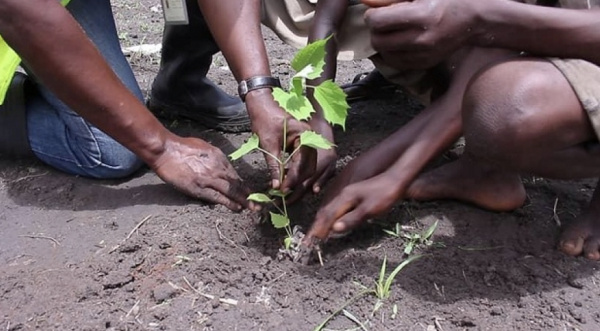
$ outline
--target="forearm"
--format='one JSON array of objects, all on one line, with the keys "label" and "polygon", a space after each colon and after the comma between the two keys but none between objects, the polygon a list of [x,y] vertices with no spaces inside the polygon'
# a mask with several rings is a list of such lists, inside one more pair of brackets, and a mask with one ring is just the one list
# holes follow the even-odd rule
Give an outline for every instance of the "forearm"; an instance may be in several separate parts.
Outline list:
[{"label": "forearm", "polygon": [[266,49],[261,31],[260,12],[260,0],[229,0],[225,1],[205,0],[198,0],[199,5],[215,40],[228,62],[236,79],[240,81],[255,76],[271,74]]},{"label": "forearm", "polygon": [[367,156],[368,159],[377,160],[380,168],[381,164],[388,165],[384,175],[389,177],[395,184],[401,197],[403,192],[421,172],[428,163],[438,156],[460,137],[462,130],[462,124],[463,98],[472,79],[481,69],[493,63],[513,58],[517,53],[501,49],[463,48],[456,52],[447,62],[451,75],[451,80],[448,90],[423,111],[407,124],[387,139],[378,148],[377,155]]},{"label": "forearm", "polygon": [[600,64],[600,10],[576,10],[535,6],[504,0],[496,0],[479,3],[474,8],[479,8],[472,41],[474,45],[485,47],[507,48],[517,51],[522,51],[541,56],[550,56],[585,59],[596,64]]},{"label": "forearm", "polygon": [[137,98],[131,94],[116,76],[70,14],[54,0],[7,0],[0,3],[0,33],[41,81],[65,103],[87,120],[130,149],[146,162],[151,163],[163,150],[165,141],[169,133],[152,115]]},{"label": "forearm", "polygon": [[[325,81],[330,79],[335,80],[337,68],[337,59],[338,51],[337,34],[346,14],[348,4],[348,0],[322,0],[317,3],[314,20],[309,32],[309,43],[330,37],[326,45],[325,52],[325,63],[324,70],[320,77],[313,80],[308,81],[308,85],[316,86]],[[327,136],[327,138],[333,141],[333,136],[331,128],[325,121],[323,117],[322,110],[314,98],[312,89],[308,89],[307,95],[316,111],[311,120],[311,126],[315,128],[318,132]]]},{"label": "forearm", "polygon": [[314,20],[309,32],[309,43],[332,36],[326,46],[326,53],[325,60],[326,64],[321,78],[314,81],[316,83],[329,79],[335,79],[337,63],[338,46],[337,41],[337,34],[346,14],[348,7],[348,0],[322,0],[317,3]]}]

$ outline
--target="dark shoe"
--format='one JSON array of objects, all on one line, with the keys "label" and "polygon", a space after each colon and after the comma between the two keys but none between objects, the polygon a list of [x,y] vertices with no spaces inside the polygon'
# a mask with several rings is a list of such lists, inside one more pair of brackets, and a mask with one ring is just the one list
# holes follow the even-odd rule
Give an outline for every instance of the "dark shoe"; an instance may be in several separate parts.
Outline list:
[{"label": "dark shoe", "polygon": [[8,89],[4,102],[0,107],[0,153],[6,155],[21,157],[28,157],[33,156],[28,139],[27,128],[27,122],[25,100],[25,86],[28,80],[26,75],[19,72],[16,72]]},{"label": "dark shoe", "polygon": [[379,71],[375,69],[369,73],[363,73],[356,75],[351,83],[343,85],[341,87],[347,95],[347,100],[349,103],[359,101],[392,95],[397,88],[397,86],[386,79]]},{"label": "dark shoe", "polygon": [[159,71],[153,83],[148,106],[157,116],[172,118],[183,117],[195,120],[209,128],[230,132],[250,131],[250,121],[245,106],[239,98],[230,96],[205,77],[212,63],[212,56],[219,50],[199,8],[197,1],[187,0],[186,2],[189,19],[189,25],[166,25],[163,32],[161,63]]},{"label": "dark shoe", "polygon": [[[181,117],[191,119],[208,128],[226,132],[245,132],[250,130],[250,120],[245,106],[239,99],[237,100],[216,87],[212,82],[207,82],[211,84],[197,92],[198,102],[207,101],[208,104],[202,105],[195,103],[195,105],[186,104],[175,101],[165,101],[157,96],[154,92],[148,101],[148,107],[156,116],[171,119],[175,119]],[[212,94],[212,97],[202,98],[205,94]],[[212,99],[215,103],[208,103]],[[220,95],[216,99],[214,95]]]}]

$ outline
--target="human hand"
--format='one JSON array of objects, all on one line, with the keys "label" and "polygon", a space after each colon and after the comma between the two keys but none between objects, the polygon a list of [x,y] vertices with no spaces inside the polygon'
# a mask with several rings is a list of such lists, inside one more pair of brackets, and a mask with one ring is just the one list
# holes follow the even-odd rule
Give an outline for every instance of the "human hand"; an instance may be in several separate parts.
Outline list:
[{"label": "human hand", "polygon": [[166,141],[164,152],[150,166],[160,178],[180,191],[190,196],[211,202],[221,204],[234,211],[240,211],[243,207],[258,210],[258,206],[247,200],[250,191],[244,184],[222,151],[200,139],[192,138],[185,138],[174,136]]},{"label": "human hand", "polygon": [[[309,178],[292,188],[293,191],[286,200],[290,203],[293,203],[300,199],[309,190],[316,194],[320,192],[323,186],[330,177],[334,174],[337,157],[335,146],[330,149],[317,149],[317,160],[316,171]],[[312,130],[320,134],[331,142],[334,142],[333,131],[330,125],[322,119],[317,119],[310,122]]]},{"label": "human hand", "polygon": [[333,234],[339,233],[343,233],[356,227],[366,220],[380,215],[390,210],[396,201],[400,199],[403,192],[402,187],[394,185],[395,181],[384,173],[369,179],[353,183],[342,188],[336,196],[330,196],[324,202],[317,213],[313,224],[307,234],[305,240],[311,243],[316,237],[320,240],[325,240]]},{"label": "human hand", "polygon": [[[271,175],[271,185],[273,189],[280,189],[285,193],[312,176],[315,172],[317,161],[317,151],[307,147],[300,147],[300,135],[305,131],[310,130],[310,126],[306,123],[295,120],[280,107],[274,99],[269,89],[252,90],[246,97],[246,103],[251,119],[253,132],[259,136],[261,148],[266,152],[264,156]],[[297,148],[299,150],[291,156],[290,161],[284,166],[274,158],[281,159],[282,150],[292,154]],[[285,122],[285,139],[286,143],[284,147],[284,124]]]},{"label": "human hand", "polygon": [[[475,0],[416,0],[412,1],[404,1],[382,8],[372,8],[366,11],[365,17],[367,24],[371,30],[371,41],[373,46],[387,64],[401,70],[412,69],[425,69],[430,68],[440,63],[462,46],[467,45],[473,35],[478,11],[485,1]],[[390,4],[391,0],[362,0],[365,4],[377,7],[383,3]]]}]

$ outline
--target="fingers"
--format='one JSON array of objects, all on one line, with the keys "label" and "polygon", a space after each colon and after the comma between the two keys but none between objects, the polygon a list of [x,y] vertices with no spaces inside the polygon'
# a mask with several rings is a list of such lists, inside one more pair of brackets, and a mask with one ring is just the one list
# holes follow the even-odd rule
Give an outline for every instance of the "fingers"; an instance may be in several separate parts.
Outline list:
[{"label": "fingers", "polygon": [[320,193],[321,189],[328,180],[333,176],[335,169],[335,163],[328,165],[325,170],[318,178],[313,184],[312,187],[313,193],[316,194]]},{"label": "fingers", "polygon": [[207,186],[211,189],[220,193],[220,194],[225,196],[232,201],[246,208],[253,209],[253,208],[247,198],[251,191],[238,179],[232,178],[225,179],[217,178],[212,180],[211,180]]},{"label": "fingers", "polygon": [[284,182],[281,189],[285,192],[291,189],[295,190],[296,186],[310,178],[315,174],[317,165],[317,150],[306,147],[301,147],[299,152],[293,156],[288,170],[285,177]]},{"label": "fingers", "polygon": [[264,144],[263,147],[269,154],[264,153],[265,160],[271,176],[271,187],[274,189],[279,189],[281,185],[280,179],[281,177],[281,172],[284,170],[282,166],[279,162],[280,157],[281,153],[280,150],[280,146],[269,146],[268,144]]},{"label": "fingers", "polygon": [[196,192],[196,197],[205,201],[223,205],[229,209],[236,212],[242,210],[242,205],[234,201],[226,196],[215,190],[211,189],[202,189]]},{"label": "fingers", "polygon": [[423,18],[423,14],[427,13],[423,11],[419,2],[405,1],[401,1],[395,5],[382,8],[376,8],[368,9],[365,14],[365,20],[368,27],[374,32],[380,33],[389,32],[397,30],[403,30],[415,27]]},{"label": "fingers", "polygon": [[314,222],[307,234],[308,237],[315,237],[324,240],[328,237],[336,221],[347,213],[353,210],[357,201],[355,196],[349,197],[342,193],[340,196],[321,208],[316,215]]},{"label": "fingers", "polygon": [[366,5],[367,6],[376,8],[377,7],[382,7],[391,5],[395,3],[407,1],[409,0],[362,0],[362,3]]},{"label": "fingers", "polygon": [[286,201],[288,204],[292,204],[296,202],[302,198],[306,193],[306,192],[312,183],[312,179],[309,179],[296,186],[293,189],[292,193],[290,194],[286,197]]},{"label": "fingers", "polygon": [[[335,233],[344,233],[357,227],[362,221],[366,219],[365,214],[361,209],[357,208],[348,213],[344,215],[335,222],[332,227],[332,232]],[[331,234],[329,235],[335,235]]]}]

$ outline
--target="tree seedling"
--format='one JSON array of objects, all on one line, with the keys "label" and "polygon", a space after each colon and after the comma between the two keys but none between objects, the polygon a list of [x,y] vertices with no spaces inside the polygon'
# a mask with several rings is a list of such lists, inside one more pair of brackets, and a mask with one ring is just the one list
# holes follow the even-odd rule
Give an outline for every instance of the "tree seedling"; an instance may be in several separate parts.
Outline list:
[{"label": "tree seedling", "polygon": [[[325,47],[329,38],[313,42],[299,51],[291,62],[291,67],[296,71],[295,75],[291,78],[288,93],[280,88],[274,88],[272,94],[274,98],[283,109],[295,119],[299,121],[308,121],[315,111],[312,104],[305,94],[306,89],[312,89],[314,98],[322,110],[324,119],[332,125],[339,125],[345,128],[345,122],[349,106],[346,100],[346,95],[342,89],[331,80],[327,80],[316,86],[306,84],[308,80],[313,80],[318,78],[322,75],[325,64]],[[286,167],[296,153],[303,147],[318,149],[330,149],[334,147],[333,143],[314,131],[306,131],[301,134],[296,148],[291,153],[286,153],[287,139],[287,121],[285,119],[282,127],[283,149],[279,158],[260,147],[260,138],[255,133],[236,151],[229,155],[233,161],[255,150],[262,152],[278,162],[280,169],[279,183],[284,181]],[[273,206],[278,212],[270,212],[270,221],[276,229],[285,229],[287,236],[284,240],[284,246],[287,251],[291,248],[293,240],[293,234],[287,208],[286,197],[290,192],[285,193],[279,190],[272,189],[265,193],[252,193],[247,199],[259,203],[267,203]]]}]

